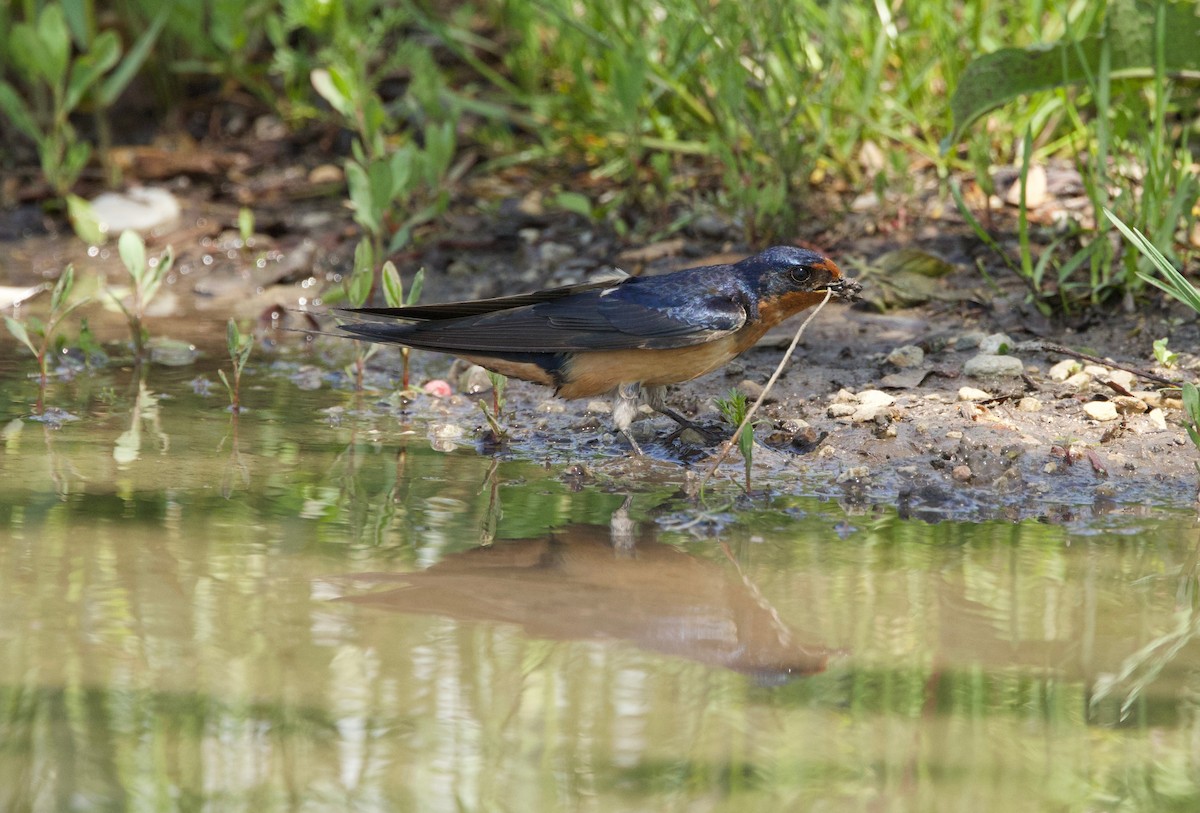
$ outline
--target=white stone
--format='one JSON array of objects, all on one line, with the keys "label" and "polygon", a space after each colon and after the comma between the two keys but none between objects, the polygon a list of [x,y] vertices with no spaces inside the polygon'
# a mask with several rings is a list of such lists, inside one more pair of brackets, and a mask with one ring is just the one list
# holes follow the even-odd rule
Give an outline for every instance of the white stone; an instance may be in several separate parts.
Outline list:
[{"label": "white stone", "polygon": [[1088,416],[1098,421],[1112,421],[1118,419],[1118,412],[1115,404],[1109,401],[1092,401],[1083,405],[1083,409]]},{"label": "white stone", "polygon": [[103,230],[109,234],[116,235],[126,230],[131,230],[144,234],[166,229],[176,224],[181,217],[181,208],[177,199],[167,190],[155,187],[133,187],[125,193],[104,192],[91,201],[92,212]]},{"label": "white stone", "polygon": [[1071,359],[1065,359],[1051,366],[1048,372],[1048,376],[1051,380],[1059,382],[1064,382],[1071,376],[1080,371],[1082,368],[1078,361]]},{"label": "white stone", "polygon": [[964,386],[959,389],[957,395],[959,401],[966,401],[966,402],[987,400],[993,397],[990,393],[980,389]]}]

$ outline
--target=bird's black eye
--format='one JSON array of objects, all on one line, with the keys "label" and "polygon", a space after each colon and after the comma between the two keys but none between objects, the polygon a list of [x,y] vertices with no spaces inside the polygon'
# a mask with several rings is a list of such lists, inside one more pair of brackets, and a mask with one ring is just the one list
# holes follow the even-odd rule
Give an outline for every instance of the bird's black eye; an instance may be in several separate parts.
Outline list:
[{"label": "bird's black eye", "polygon": [[808,282],[811,276],[811,270],[808,266],[799,265],[789,268],[788,272],[791,281],[797,284],[803,284]]}]

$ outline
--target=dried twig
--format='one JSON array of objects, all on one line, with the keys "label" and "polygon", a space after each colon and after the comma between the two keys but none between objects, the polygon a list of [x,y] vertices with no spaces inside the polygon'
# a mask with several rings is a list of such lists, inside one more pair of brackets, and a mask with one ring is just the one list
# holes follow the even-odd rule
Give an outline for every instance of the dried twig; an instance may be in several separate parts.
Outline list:
[{"label": "dried twig", "polygon": [[806,328],[833,296],[833,290],[828,290],[825,297],[799,327],[775,370],[764,387],[762,392],[750,408],[730,439],[725,442],[711,468],[700,483],[701,489],[716,472],[719,466],[729,454],[733,448],[739,435],[749,424],[755,414],[782,373]]}]

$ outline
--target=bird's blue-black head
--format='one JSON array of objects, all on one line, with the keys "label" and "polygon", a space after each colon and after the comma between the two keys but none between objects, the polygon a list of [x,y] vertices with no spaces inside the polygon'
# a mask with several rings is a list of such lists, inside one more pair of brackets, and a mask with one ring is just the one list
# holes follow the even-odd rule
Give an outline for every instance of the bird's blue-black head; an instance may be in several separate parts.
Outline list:
[{"label": "bird's blue-black head", "polygon": [[761,304],[777,302],[786,310],[794,312],[819,301],[827,290],[832,290],[837,297],[842,298],[857,292],[860,286],[845,278],[833,261],[818,252],[791,246],[773,246],[738,263],[735,267],[753,288]]}]

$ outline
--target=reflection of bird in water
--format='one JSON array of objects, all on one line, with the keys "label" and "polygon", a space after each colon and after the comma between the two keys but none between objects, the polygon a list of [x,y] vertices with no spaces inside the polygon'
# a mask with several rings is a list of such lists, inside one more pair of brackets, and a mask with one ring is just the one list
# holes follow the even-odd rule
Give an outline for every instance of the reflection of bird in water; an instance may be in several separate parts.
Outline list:
[{"label": "reflection of bird in water", "polygon": [[519,625],[531,636],[557,640],[620,639],[642,648],[748,674],[767,685],[823,671],[831,650],[802,643],[752,587],[729,569],[653,540],[653,530],[635,529],[619,510],[612,528],[598,525],[573,525],[536,539],[505,541],[447,556],[427,570],[383,577],[403,585],[391,590],[346,597],[348,601],[400,612],[437,615],[467,621],[505,622]]}]

